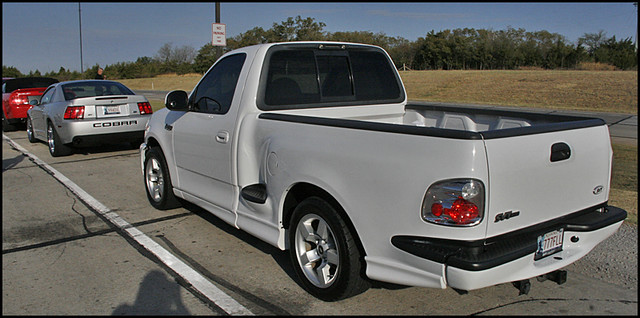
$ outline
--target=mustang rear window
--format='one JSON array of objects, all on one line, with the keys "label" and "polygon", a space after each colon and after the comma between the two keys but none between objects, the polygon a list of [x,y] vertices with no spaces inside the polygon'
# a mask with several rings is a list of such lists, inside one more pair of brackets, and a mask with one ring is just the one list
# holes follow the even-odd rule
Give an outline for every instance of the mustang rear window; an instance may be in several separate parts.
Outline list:
[{"label": "mustang rear window", "polygon": [[101,96],[118,95],[135,95],[135,93],[120,83],[116,82],[90,81],[92,82],[81,82],[66,84],[61,87],[64,94],[65,100],[72,100],[77,98]]},{"label": "mustang rear window", "polygon": [[371,104],[397,102],[404,100],[404,95],[391,62],[383,52],[377,49],[354,46],[348,46],[326,49],[319,45],[301,45],[290,47],[273,47],[267,55],[261,78],[262,85],[259,95],[258,104],[261,109],[268,110],[346,105]]}]

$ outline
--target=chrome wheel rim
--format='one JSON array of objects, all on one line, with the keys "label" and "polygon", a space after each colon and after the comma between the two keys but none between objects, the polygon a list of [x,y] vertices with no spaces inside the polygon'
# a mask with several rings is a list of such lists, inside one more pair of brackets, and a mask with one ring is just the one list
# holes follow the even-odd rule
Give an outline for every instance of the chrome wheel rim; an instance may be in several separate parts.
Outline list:
[{"label": "chrome wheel rim", "polygon": [[326,288],[330,286],[335,282],[340,262],[339,253],[334,234],[326,221],[319,216],[314,214],[307,214],[298,223],[295,232],[294,246],[298,263],[307,279],[315,286],[321,288]]},{"label": "chrome wheel rim", "polygon": [[50,124],[47,129],[47,140],[49,149],[51,153],[54,153],[55,151],[55,147],[53,127]]},{"label": "chrome wheel rim", "polygon": [[31,120],[29,117],[27,120],[27,132],[28,138],[29,140],[33,140],[33,130]]},{"label": "chrome wheel rim", "polygon": [[163,188],[164,180],[161,169],[160,162],[155,158],[150,158],[147,162],[145,172],[147,189],[150,196],[155,202],[161,202],[163,195]]}]

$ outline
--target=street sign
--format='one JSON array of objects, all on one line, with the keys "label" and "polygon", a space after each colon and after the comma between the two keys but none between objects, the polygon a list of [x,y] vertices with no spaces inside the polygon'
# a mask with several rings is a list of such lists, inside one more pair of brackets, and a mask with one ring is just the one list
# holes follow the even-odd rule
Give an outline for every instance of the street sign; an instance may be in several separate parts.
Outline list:
[{"label": "street sign", "polygon": [[212,23],[212,45],[215,46],[226,46],[226,25],[221,23]]}]

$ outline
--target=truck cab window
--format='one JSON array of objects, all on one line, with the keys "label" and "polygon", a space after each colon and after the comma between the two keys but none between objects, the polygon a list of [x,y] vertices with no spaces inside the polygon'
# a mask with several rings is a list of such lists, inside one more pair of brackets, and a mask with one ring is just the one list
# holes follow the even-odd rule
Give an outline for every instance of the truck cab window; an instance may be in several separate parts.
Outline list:
[{"label": "truck cab window", "polygon": [[200,83],[196,88],[191,101],[194,111],[215,114],[225,114],[229,111],[238,80],[246,55],[244,54],[236,54],[227,57],[220,61],[208,72]]},{"label": "truck cab window", "polygon": [[354,95],[351,78],[348,56],[330,56],[318,56],[317,59],[320,83],[323,97],[345,97]]}]

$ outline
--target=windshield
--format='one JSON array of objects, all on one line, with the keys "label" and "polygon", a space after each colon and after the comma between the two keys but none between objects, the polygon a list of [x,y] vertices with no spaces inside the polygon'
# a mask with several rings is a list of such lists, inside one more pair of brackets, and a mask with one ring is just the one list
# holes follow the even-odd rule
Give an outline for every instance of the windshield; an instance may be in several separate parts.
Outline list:
[{"label": "windshield", "polygon": [[101,96],[118,95],[135,95],[135,93],[121,83],[108,81],[89,81],[85,82],[76,82],[62,85],[62,89],[64,93],[65,100],[72,100],[78,98]]}]

